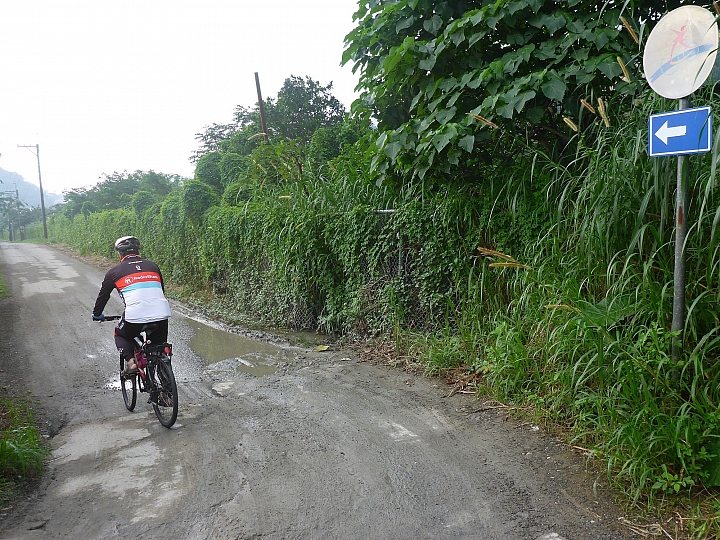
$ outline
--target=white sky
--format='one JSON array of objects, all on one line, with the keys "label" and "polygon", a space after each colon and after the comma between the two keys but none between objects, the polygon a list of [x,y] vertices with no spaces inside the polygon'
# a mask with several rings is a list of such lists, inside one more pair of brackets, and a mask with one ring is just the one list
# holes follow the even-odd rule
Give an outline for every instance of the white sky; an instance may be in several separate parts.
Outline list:
[{"label": "white sky", "polygon": [[39,144],[43,190],[55,192],[94,185],[103,173],[146,170],[192,177],[195,168],[187,159],[198,146],[194,136],[210,123],[230,123],[236,105],[251,107],[257,102],[254,73],[258,71],[263,98],[276,97],[285,79],[292,75],[309,76],[323,85],[333,82],[333,93],[349,110],[357,80],[350,66],[340,68],[344,36],[353,28],[352,15],[357,9],[357,0],[0,0],[0,168],[21,174],[27,181],[38,184],[37,160],[30,150],[16,146]]}]

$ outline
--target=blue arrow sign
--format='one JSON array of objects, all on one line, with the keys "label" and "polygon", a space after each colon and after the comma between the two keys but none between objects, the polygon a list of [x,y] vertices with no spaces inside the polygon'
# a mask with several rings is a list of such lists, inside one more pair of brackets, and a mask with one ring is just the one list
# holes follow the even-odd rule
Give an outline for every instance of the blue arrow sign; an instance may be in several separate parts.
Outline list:
[{"label": "blue arrow sign", "polygon": [[650,157],[699,153],[705,153],[711,151],[712,133],[712,121],[711,108],[708,106],[696,108],[679,110],[649,116],[649,138],[648,151]]}]

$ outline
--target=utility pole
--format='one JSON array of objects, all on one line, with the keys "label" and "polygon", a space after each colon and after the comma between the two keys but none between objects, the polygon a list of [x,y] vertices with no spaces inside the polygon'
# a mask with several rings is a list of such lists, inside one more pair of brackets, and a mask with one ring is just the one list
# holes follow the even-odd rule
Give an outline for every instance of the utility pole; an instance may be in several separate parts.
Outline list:
[{"label": "utility pole", "polygon": [[42,216],[43,232],[44,238],[47,239],[48,237],[46,221],[46,217],[42,184],[40,167],[39,148],[39,144],[33,145],[16,145],[19,147],[31,148],[35,148],[35,154],[37,158],[38,168],[38,172],[40,192],[41,210]]},{"label": "utility pole", "polygon": [[264,139],[267,143],[268,139],[268,136],[265,115],[264,108],[260,86],[258,72],[255,72],[256,87],[258,98],[258,103],[261,120],[261,124],[264,136]]},{"label": "utility pole", "polygon": [[15,188],[16,202],[16,209],[17,219],[18,233],[19,235],[21,228],[20,221],[20,217],[19,210],[20,212],[19,201],[19,192],[17,187],[17,183],[14,183]]}]

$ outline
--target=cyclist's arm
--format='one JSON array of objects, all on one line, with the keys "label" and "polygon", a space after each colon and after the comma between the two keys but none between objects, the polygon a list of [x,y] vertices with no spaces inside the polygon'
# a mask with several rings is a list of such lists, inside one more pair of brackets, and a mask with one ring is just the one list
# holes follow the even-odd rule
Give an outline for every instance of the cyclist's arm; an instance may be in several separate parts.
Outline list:
[{"label": "cyclist's arm", "polygon": [[106,275],[101,286],[93,311],[93,315],[98,316],[102,313],[106,305],[110,298],[112,291],[115,287],[114,280]]}]

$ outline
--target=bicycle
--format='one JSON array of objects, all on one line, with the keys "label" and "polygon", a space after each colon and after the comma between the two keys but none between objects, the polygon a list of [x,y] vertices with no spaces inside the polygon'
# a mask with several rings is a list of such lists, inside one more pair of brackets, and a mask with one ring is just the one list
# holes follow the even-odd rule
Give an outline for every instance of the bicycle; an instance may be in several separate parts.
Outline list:
[{"label": "bicycle", "polygon": [[[156,326],[151,323],[143,326],[143,340],[135,336],[135,356],[138,369],[137,373],[125,374],[124,359],[120,355],[120,378],[122,394],[126,408],[132,412],[137,404],[137,391],[149,393],[148,403],[151,404],[159,421],[164,427],[169,428],[174,425],[178,414],[178,398],[177,387],[171,363],[172,347],[171,343],[152,344],[150,337]],[[119,320],[121,316],[106,316],[105,320]]]}]

